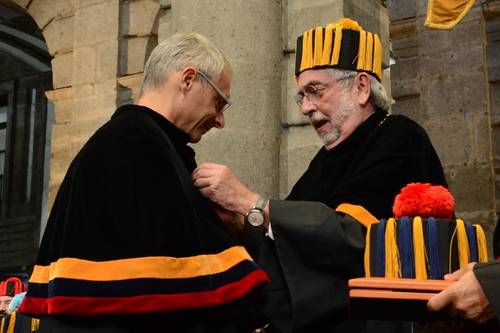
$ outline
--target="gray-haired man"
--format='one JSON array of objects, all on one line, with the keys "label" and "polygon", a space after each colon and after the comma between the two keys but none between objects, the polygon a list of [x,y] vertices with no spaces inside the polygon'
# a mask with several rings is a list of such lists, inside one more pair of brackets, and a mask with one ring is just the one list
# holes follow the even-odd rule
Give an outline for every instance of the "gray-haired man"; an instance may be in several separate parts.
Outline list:
[{"label": "gray-haired man", "polygon": [[224,126],[224,111],[230,104],[230,66],[222,52],[203,36],[195,33],[173,35],[156,47],[145,66],[144,81],[137,104],[122,106],[89,140],[74,159],[58,192],[42,242],[39,256],[20,312],[41,316],[41,332],[189,332],[237,332],[251,329],[259,324],[245,298],[257,286],[268,281],[267,275],[256,266],[244,248],[232,239],[210,203],[192,186],[190,174],[196,166],[194,152],[186,143],[197,143],[208,130]]}]

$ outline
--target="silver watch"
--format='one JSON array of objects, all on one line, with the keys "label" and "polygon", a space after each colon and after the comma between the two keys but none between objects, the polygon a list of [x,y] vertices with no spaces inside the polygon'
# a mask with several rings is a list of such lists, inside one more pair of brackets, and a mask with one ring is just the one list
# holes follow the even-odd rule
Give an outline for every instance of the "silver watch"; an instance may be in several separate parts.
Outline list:
[{"label": "silver watch", "polygon": [[260,196],[254,208],[248,212],[245,216],[245,220],[250,224],[253,226],[257,227],[261,226],[264,222],[264,210],[267,199],[264,197]]}]

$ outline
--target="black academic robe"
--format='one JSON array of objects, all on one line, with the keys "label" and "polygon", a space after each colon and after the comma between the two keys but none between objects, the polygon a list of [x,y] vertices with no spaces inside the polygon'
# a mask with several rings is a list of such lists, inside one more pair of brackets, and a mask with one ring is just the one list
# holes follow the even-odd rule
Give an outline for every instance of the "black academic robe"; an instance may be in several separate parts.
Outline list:
[{"label": "black academic robe", "polygon": [[500,286],[498,282],[500,275],[500,261],[492,261],[487,263],[479,263],[474,266],[474,273],[483,290],[491,305],[495,314],[497,321],[500,322]]},{"label": "black academic robe", "polygon": [[[256,266],[244,248],[234,241],[213,209],[213,205],[192,186],[190,175],[196,165],[193,151],[187,144],[189,136],[159,114],[145,107],[128,105],[118,109],[111,119],[92,136],[72,162],[57,195],[47,225],[34,271],[30,279],[28,291],[20,310],[25,313],[51,319],[44,322],[58,328],[53,332],[64,332],[79,329],[84,332],[114,327],[118,332],[146,332],[150,328],[167,328],[173,332],[203,332],[236,331],[259,325],[245,296],[268,279],[266,274]],[[181,161],[174,165],[174,152],[167,150],[167,135]],[[183,188],[183,179],[188,189]]]},{"label": "black academic robe", "polygon": [[248,226],[245,230],[247,247],[260,266],[268,272],[272,282],[265,289],[265,293],[260,300],[260,305],[275,330],[282,332],[357,332],[410,331],[409,323],[382,323],[348,320],[347,281],[351,278],[364,276],[363,261],[366,228],[353,217],[334,210],[341,204],[357,205],[377,218],[386,218],[392,216],[392,205],[395,195],[407,184],[413,182],[426,182],[447,186],[440,161],[424,129],[405,116],[388,115],[382,111],[376,111],[343,142],[329,151],[322,148],[311,162],[307,170],[294,187],[286,201],[270,200],[270,218],[274,241]]}]

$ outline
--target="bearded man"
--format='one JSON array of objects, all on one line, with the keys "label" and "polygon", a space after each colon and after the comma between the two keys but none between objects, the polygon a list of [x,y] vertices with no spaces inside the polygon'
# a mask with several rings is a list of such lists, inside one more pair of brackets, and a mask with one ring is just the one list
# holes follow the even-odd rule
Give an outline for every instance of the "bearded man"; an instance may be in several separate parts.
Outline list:
[{"label": "bearded man", "polygon": [[384,88],[380,83],[382,46],[377,35],[363,30],[358,23],[349,19],[342,19],[325,27],[318,27],[307,31],[298,38],[296,52],[297,103],[325,144],[310,163],[309,167],[293,188],[286,200],[270,200],[244,186],[225,165],[201,164],[193,173],[194,183],[204,195],[233,214],[233,219],[226,218],[226,222],[240,228],[248,250],[256,260],[270,275],[271,281],[259,305],[268,318],[270,331],[285,332],[365,332],[373,329],[368,322],[347,320],[347,282],[350,278],[363,276],[363,257],[367,224],[392,215],[391,209],[394,196],[407,184],[413,182],[427,182],[447,186],[440,161],[424,129],[407,117],[388,114],[389,104]]}]

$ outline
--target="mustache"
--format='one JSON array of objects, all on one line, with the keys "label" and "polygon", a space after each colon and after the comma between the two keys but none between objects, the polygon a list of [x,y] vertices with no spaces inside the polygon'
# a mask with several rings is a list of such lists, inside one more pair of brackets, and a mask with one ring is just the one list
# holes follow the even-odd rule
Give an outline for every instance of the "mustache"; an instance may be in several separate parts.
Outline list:
[{"label": "mustache", "polygon": [[331,120],[330,116],[324,114],[318,111],[313,111],[309,116],[309,121],[314,125],[326,122],[331,122]]}]

